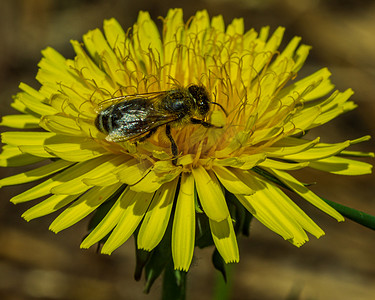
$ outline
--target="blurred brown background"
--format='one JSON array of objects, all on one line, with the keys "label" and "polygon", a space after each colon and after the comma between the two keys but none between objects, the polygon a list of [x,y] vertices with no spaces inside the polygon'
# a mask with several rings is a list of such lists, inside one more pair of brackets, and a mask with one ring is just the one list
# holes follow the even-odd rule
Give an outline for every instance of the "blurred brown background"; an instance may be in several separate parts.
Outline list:
[{"label": "blurred brown background", "polygon": [[[212,16],[222,13],[227,25],[234,17],[244,17],[246,29],[270,25],[273,30],[279,25],[287,27],[285,41],[296,35],[303,36],[303,42],[313,46],[311,54],[299,76],[306,75],[326,65],[333,73],[332,80],[341,91],[351,86],[356,92],[353,98],[359,107],[313,133],[321,136],[323,141],[339,141],[356,138],[368,134],[375,136],[375,1],[305,0],[250,0],[160,1],[72,0],[1,0],[0,5],[0,103],[1,115],[15,112],[9,108],[11,96],[17,93],[20,80],[38,88],[35,78],[41,49],[51,45],[66,57],[74,57],[69,39],[79,39],[89,30],[102,26],[103,18],[116,17],[125,29],[135,22],[139,10],[148,10],[153,18],[165,15],[169,7],[184,7],[185,20],[200,9],[206,8]],[[57,235],[47,231],[54,215],[27,223],[19,216],[33,203],[14,206],[8,202],[11,197],[28,187],[2,188],[0,206],[0,300],[43,299],[87,299],[94,300],[117,299],[159,299],[161,281],[156,282],[149,296],[142,294],[143,282],[133,281],[134,252],[132,240],[111,256],[97,255],[94,249],[80,250],[79,245],[87,227],[85,221]],[[349,221],[340,224],[301,201],[301,205],[327,233],[319,241],[312,237],[310,242],[299,249],[284,241],[257,222],[252,223],[251,239],[241,238],[241,263],[235,266],[232,299],[353,299],[368,300],[375,299],[375,232]],[[375,215],[374,176],[346,177],[312,171],[295,174],[304,182],[317,182],[313,189],[324,197]],[[214,291],[215,272],[210,262],[211,249],[203,251],[197,250],[189,276],[188,299],[210,299]],[[375,151],[374,140],[356,147],[365,151]],[[0,177],[18,173],[16,169],[0,169]]]}]

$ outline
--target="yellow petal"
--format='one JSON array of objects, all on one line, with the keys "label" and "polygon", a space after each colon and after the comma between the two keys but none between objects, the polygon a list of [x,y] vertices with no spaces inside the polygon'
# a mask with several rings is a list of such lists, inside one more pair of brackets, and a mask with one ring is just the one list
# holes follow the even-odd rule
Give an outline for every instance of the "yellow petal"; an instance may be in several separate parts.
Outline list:
[{"label": "yellow petal", "polygon": [[[198,34],[198,38],[201,38],[205,33],[205,29],[209,28],[210,24],[209,16],[206,10],[201,10],[203,11],[197,11],[194,18],[192,20],[188,29],[187,35],[192,34]],[[205,45],[199,45],[203,47]]]},{"label": "yellow petal", "polygon": [[22,217],[27,221],[47,215],[52,213],[62,208],[72,202],[81,195],[53,195],[32,207],[22,214]]},{"label": "yellow petal", "polygon": [[103,29],[107,40],[112,49],[113,49],[122,45],[125,39],[125,33],[121,26],[116,19],[112,18],[104,21]]},{"label": "yellow petal", "polygon": [[100,175],[102,176],[98,176],[91,178],[83,178],[82,181],[85,185],[94,186],[108,186],[113,184],[119,182],[119,181],[116,175],[112,172],[111,173],[107,173]]},{"label": "yellow petal", "polygon": [[137,71],[137,64],[133,61],[134,55],[133,42],[129,37],[124,31],[120,25],[114,18],[104,21],[104,30],[106,38],[110,46],[116,55],[121,61],[123,65],[120,70],[125,70],[125,74],[117,74],[119,75],[123,75],[123,86],[129,85],[133,83],[132,81],[133,75],[129,75]]},{"label": "yellow petal", "polygon": [[73,225],[85,217],[92,212],[110,197],[122,184],[117,184],[107,187],[97,187],[91,188],[88,192],[84,194],[76,201],[72,205],[66,209],[54,220],[50,226],[50,230],[56,233],[69,227]]},{"label": "yellow petal", "polygon": [[[55,94],[53,95],[52,95],[49,101],[50,105],[56,109],[64,113],[65,116],[76,119],[80,116],[84,117],[83,116],[83,114],[82,107],[86,107],[81,103],[86,100],[76,96],[70,97],[67,95],[59,94]],[[80,110],[79,110],[74,106],[76,105],[80,105],[82,106]],[[74,99],[75,101],[72,100]]]},{"label": "yellow petal", "polygon": [[333,156],[315,161],[310,162],[309,165],[311,167],[323,171],[341,175],[358,175],[371,174],[372,170],[372,165],[367,163],[346,158]]},{"label": "yellow petal", "polygon": [[259,166],[264,167],[275,169],[284,170],[297,170],[305,167],[309,165],[309,162],[298,163],[290,162],[279,161],[270,159],[268,159],[263,162],[259,164]]},{"label": "yellow petal", "polygon": [[12,176],[6,178],[0,179],[0,187],[5,186],[19,184],[28,182],[35,181],[58,172],[72,165],[73,163],[62,160],[58,160],[58,161],[50,163],[41,167],[22,173]]},{"label": "yellow petal", "polygon": [[76,162],[89,160],[93,158],[108,154],[108,151],[99,144],[92,140],[88,139],[83,139],[76,141],[75,142],[75,138],[68,139],[66,136],[59,135],[58,138],[62,141],[58,144],[55,140],[48,142],[46,142],[44,148],[48,153],[52,153],[56,156],[61,158],[65,160]]},{"label": "yellow petal", "polygon": [[286,226],[289,226],[290,231],[293,233],[294,237],[292,241],[295,245],[299,246],[308,240],[307,236],[301,232],[301,227],[309,232],[318,238],[325,234],[310,218],[286,195],[278,188],[275,185],[260,177],[257,178],[264,184],[266,188],[264,192],[268,193],[270,200],[275,204],[282,214],[289,218],[290,224],[286,223]]},{"label": "yellow petal", "polygon": [[133,26],[134,44],[134,48],[135,52],[139,57],[140,61],[142,61],[142,65],[146,68],[144,71],[146,73],[156,74],[156,67],[161,67],[154,64],[163,60],[164,55],[159,31],[156,25],[150,17],[149,13],[144,11],[140,11],[138,17],[137,23]]},{"label": "yellow petal", "polygon": [[[264,67],[269,61],[272,56],[274,51],[278,48],[282,40],[283,35],[286,28],[280,27],[279,26],[268,40],[264,46],[265,47],[260,47],[256,48],[260,53],[254,57],[253,67],[256,72],[257,75],[259,75],[261,71]],[[262,31],[260,34],[260,40],[262,37]],[[260,44],[256,46],[260,46],[262,44]]]},{"label": "yellow petal", "polygon": [[71,41],[73,48],[76,53],[75,64],[76,69],[81,73],[80,75],[86,80],[92,80],[99,86],[104,90],[111,90],[112,88],[111,82],[107,76],[92,60],[87,54],[84,50],[81,44],[77,41]]},{"label": "yellow petal", "polygon": [[[36,79],[43,84],[39,92],[46,98],[49,99],[52,95],[56,94],[56,89],[62,89],[63,83],[67,86],[76,87],[79,82],[77,78],[69,67],[66,59],[59,53],[51,47],[48,47],[42,51],[43,56],[42,60],[38,63],[39,69]],[[28,93],[36,97],[35,93],[31,94],[29,90]]]},{"label": "yellow petal", "polygon": [[222,15],[220,15],[212,17],[211,22],[211,27],[218,31],[218,32],[223,33],[225,29],[225,24]]},{"label": "yellow petal", "polygon": [[193,174],[200,202],[205,213],[209,218],[218,222],[219,222],[225,219],[230,215],[228,209],[223,192],[218,181],[215,176],[211,171],[207,172],[202,166],[198,166],[197,168],[193,168]]},{"label": "yellow petal", "polygon": [[292,240],[294,237],[293,233],[289,230],[289,224],[288,220],[275,206],[271,198],[269,193],[267,193],[266,187],[258,180],[249,174],[248,183],[251,179],[252,185],[256,193],[252,195],[243,195],[237,194],[236,196],[243,206],[261,222],[273,231],[280,235],[287,240]]},{"label": "yellow petal", "polygon": [[215,245],[220,254],[226,263],[230,263],[239,262],[239,253],[236,236],[233,227],[232,221],[229,215],[227,218],[219,222],[209,219],[210,228]]},{"label": "yellow petal", "polygon": [[26,84],[21,82],[19,86],[19,88],[27,94],[34,98],[36,100],[40,102],[42,102],[46,100],[46,97],[38,91]]},{"label": "yellow petal", "polygon": [[163,75],[164,77],[171,76],[184,83],[184,78],[178,77],[184,74],[183,72],[179,72],[179,68],[187,68],[183,65],[187,62],[183,59],[186,54],[186,48],[178,46],[184,42],[184,31],[185,25],[183,21],[183,14],[182,9],[170,9],[166,17],[165,22],[164,28],[165,32],[163,37],[164,59],[164,65],[168,67],[162,69]]},{"label": "yellow petal", "polygon": [[162,184],[159,181],[160,176],[152,170],[151,170],[147,172],[147,173],[143,178],[133,185],[129,186],[133,191],[150,193],[154,192],[158,189],[159,189]]},{"label": "yellow petal", "polygon": [[109,46],[102,33],[98,28],[89,32],[83,36],[83,40],[85,44],[86,48],[90,54],[92,58],[96,59],[96,63],[99,65],[101,64],[103,68],[113,81],[114,80],[121,85],[124,81],[124,77],[125,73],[124,66],[118,59],[113,51]]},{"label": "yellow petal", "polygon": [[86,185],[84,179],[96,178],[98,176],[102,176],[112,172],[117,167],[127,160],[127,156],[118,155],[108,156],[108,159],[101,164],[99,164],[87,172],[52,188],[51,188],[50,192],[54,194],[72,195],[79,194],[91,188],[91,186]]},{"label": "yellow petal", "polygon": [[266,158],[266,154],[264,153],[258,153],[260,154],[247,155],[243,155],[220,159],[215,159],[214,161],[214,165],[220,166],[224,166],[238,168],[246,170],[250,169],[264,161]]},{"label": "yellow petal", "polygon": [[56,136],[56,134],[55,133],[45,132],[21,132],[14,131],[12,132],[5,132],[1,134],[2,142],[11,145],[19,146],[22,145],[34,145],[38,146],[44,144],[46,140]]},{"label": "yellow petal", "polygon": [[317,106],[315,106],[310,108],[304,109],[294,114],[289,122],[285,124],[284,128],[284,132],[291,134],[294,134],[303,133],[311,127],[314,122],[321,113],[321,108]]},{"label": "yellow petal", "polygon": [[269,26],[266,26],[262,27],[259,33],[259,39],[260,41],[264,41],[264,43],[267,39],[269,34],[269,28],[270,30]]},{"label": "yellow petal", "polygon": [[172,230],[172,255],[175,269],[186,271],[189,269],[193,257],[195,238],[195,213],[194,178],[191,174],[183,173],[181,177],[180,188],[177,200]]},{"label": "yellow petal", "polygon": [[0,121],[0,126],[5,126],[15,128],[22,128],[26,129],[33,128],[39,128],[39,121],[40,119],[34,116],[30,115],[6,115],[8,116],[3,116],[1,122]]},{"label": "yellow petal", "polygon": [[322,236],[324,233],[312,220],[279,189],[271,183],[252,172],[248,172],[242,171],[240,174],[243,180],[255,190],[255,193],[251,195],[241,195],[237,194],[236,196],[245,208],[257,218],[261,222],[273,231],[292,243],[299,247],[309,240],[304,230],[306,230],[318,237]]},{"label": "yellow petal", "polygon": [[[124,210],[121,217],[113,231],[104,245],[101,251],[104,254],[110,254],[116,249],[124,243],[134,232],[143,218],[152,199],[155,193],[139,193],[129,190],[129,193],[131,193],[131,197],[130,202],[125,199],[126,205],[121,205]],[[124,197],[129,197],[128,195],[124,195]]]},{"label": "yellow petal", "polygon": [[30,110],[41,116],[46,115],[52,115],[58,112],[57,110],[56,110],[52,107],[39,101],[39,100],[32,96],[28,94],[24,93],[18,93],[16,97]]},{"label": "yellow petal", "polygon": [[287,87],[282,90],[279,95],[283,103],[290,103],[290,99],[294,99],[298,94],[298,96],[303,95],[303,101],[310,101],[324,96],[331,91],[335,86],[330,82],[329,78],[331,74],[327,68],[323,68],[308,76],[303,78]]},{"label": "yellow petal", "polygon": [[2,153],[0,155],[0,166],[5,167],[13,167],[29,165],[38,162],[42,161],[46,158],[41,157],[37,157],[26,153],[22,153],[19,148],[14,146],[8,145],[4,145],[2,149]]},{"label": "yellow petal", "polygon": [[267,156],[272,157],[277,157],[281,158],[287,155],[290,155],[298,153],[303,153],[315,145],[319,142],[320,138],[317,138],[311,141],[307,140],[289,137],[286,137],[275,143],[270,147],[264,148],[264,151],[267,152]]},{"label": "yellow petal", "polygon": [[217,166],[213,166],[213,170],[220,181],[226,189],[230,192],[234,194],[251,194],[255,192],[248,186],[244,183],[232,172],[230,168],[223,167]]},{"label": "yellow petal", "polygon": [[129,185],[133,185],[140,181],[150,170],[151,165],[147,162],[144,161],[140,162],[136,159],[131,159],[126,162],[122,164],[119,168],[117,172],[117,178],[122,182]]},{"label": "yellow petal", "polygon": [[285,155],[284,154],[283,159],[295,161],[308,161],[321,159],[332,156],[340,152],[350,146],[350,141],[345,141],[345,142],[334,144],[318,144],[314,146],[314,147],[304,151],[297,153],[289,155]]},{"label": "yellow petal", "polygon": [[13,101],[10,105],[11,107],[20,112],[26,114],[28,113],[27,108],[27,106],[22,103],[16,96],[13,100]]},{"label": "yellow petal", "polygon": [[236,18],[234,19],[233,19],[231,24],[229,24],[225,33],[231,36],[238,35],[243,35],[244,31],[244,20],[241,18]]},{"label": "yellow petal", "polygon": [[295,219],[287,214],[284,209],[280,209],[281,205],[271,198],[273,195],[269,190],[264,192],[257,192],[256,194],[248,196],[246,195],[236,195],[239,200],[254,216],[256,218],[271,230],[280,235],[286,240],[290,241],[297,246],[303,245],[308,239],[308,238],[302,227],[298,223]]},{"label": "yellow petal", "polygon": [[156,247],[159,243],[163,237],[166,229],[169,222],[170,215],[172,208],[178,180],[174,180],[161,186],[155,193],[154,197],[150,206],[145,216],[139,231],[137,239],[137,245],[139,249],[143,249],[147,251],[150,251]]},{"label": "yellow petal", "polygon": [[63,116],[64,115],[46,115],[48,116],[43,116],[40,122],[40,126],[45,129],[45,130],[64,135],[66,135],[71,136],[69,135],[78,136],[85,136],[85,135],[77,124],[75,120],[71,118]]},{"label": "yellow petal", "polygon": [[17,148],[19,148],[21,152],[44,158],[54,158],[57,156],[47,151],[45,147],[42,145],[24,145]]},{"label": "yellow petal", "polygon": [[285,172],[277,170],[268,170],[272,173],[279,179],[288,186],[294,191],[306,200],[324,212],[328,214],[339,221],[344,221],[344,219],[341,214],[340,214],[333,208],[327,204],[315,194],[304,186],[304,185],[294,178],[289,174]]},{"label": "yellow petal", "polygon": [[26,191],[13,197],[10,201],[14,203],[19,203],[32,200],[40,197],[48,195],[53,187],[57,186],[64,182],[71,180],[84,174],[88,172],[108,159],[109,158],[105,156],[103,157],[96,158],[89,161],[78,163],[47,180],[38,185],[37,185]]},{"label": "yellow petal", "polygon": [[125,210],[130,204],[136,194],[128,189],[127,187],[116,201],[108,212],[98,225],[93,229],[90,233],[82,242],[80,246],[82,248],[88,248],[103,239],[118,223],[122,215],[124,214]]},{"label": "yellow petal", "polygon": [[331,95],[328,99],[321,104],[322,113],[321,113],[310,127],[312,128],[324,124],[340,115],[357,107],[353,102],[347,100],[355,93],[350,89],[348,89],[342,93],[337,91]]},{"label": "yellow petal", "polygon": [[271,70],[275,70],[275,66],[279,65],[281,62],[287,58],[293,58],[295,50],[296,50],[301,40],[301,38],[299,37],[293,37],[293,38],[284,49],[276,58],[274,62],[273,61],[269,69]]}]

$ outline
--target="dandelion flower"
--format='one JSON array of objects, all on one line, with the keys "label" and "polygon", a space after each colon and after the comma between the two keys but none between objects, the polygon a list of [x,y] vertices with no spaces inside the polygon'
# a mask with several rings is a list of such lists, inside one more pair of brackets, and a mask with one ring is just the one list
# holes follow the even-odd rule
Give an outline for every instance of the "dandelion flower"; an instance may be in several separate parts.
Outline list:
[{"label": "dandelion flower", "polygon": [[[137,248],[152,252],[166,235],[170,235],[170,246],[175,269],[188,271],[199,236],[208,232],[225,263],[240,261],[236,235],[240,221],[238,211],[247,211],[271,230],[298,247],[308,241],[308,233],[318,238],[324,234],[323,230],[285,194],[283,189],[289,189],[338,221],[344,221],[340,214],[289,173],[293,170],[311,168],[340,175],[357,175],[371,173],[371,165],[345,157],[361,153],[345,150],[350,145],[367,140],[367,137],[331,144],[321,142],[319,138],[309,140],[303,134],[356,107],[349,99],[353,92],[349,89],[343,92],[335,91],[330,79],[330,72],[324,68],[300,80],[297,75],[308,55],[310,47],[300,43],[300,37],[293,38],[283,50],[278,50],[285,30],[279,27],[271,35],[268,27],[244,32],[243,19],[235,19],[226,28],[221,15],[210,19],[206,11],[200,11],[185,24],[182,9],[171,9],[163,20],[162,34],[147,12],[141,12],[132,29],[125,32],[115,19],[104,21],[104,35],[98,28],[83,35],[83,43],[71,41],[76,55],[73,60],[67,59],[51,48],[44,49],[36,79],[42,84],[38,91],[23,83],[11,106],[22,114],[4,116],[1,125],[19,129],[2,133],[3,150],[0,160],[2,166],[13,167],[45,162],[32,170],[0,180],[0,185],[5,186],[40,180],[39,184],[10,199],[14,204],[39,199],[38,203],[22,215],[27,221],[59,211],[50,228],[54,233],[63,230],[99,210],[104,214],[83,241],[80,247],[87,248],[102,241],[101,253],[110,254],[136,233]],[[171,133],[179,154],[174,158],[171,148],[171,141],[166,137],[165,126],[160,126],[154,134],[141,141],[112,141],[94,124],[101,104],[109,99],[131,95],[173,90],[177,87],[185,88],[193,85],[204,86],[211,100],[220,105],[212,105],[205,121],[214,125],[211,129],[196,123],[172,126]]]}]

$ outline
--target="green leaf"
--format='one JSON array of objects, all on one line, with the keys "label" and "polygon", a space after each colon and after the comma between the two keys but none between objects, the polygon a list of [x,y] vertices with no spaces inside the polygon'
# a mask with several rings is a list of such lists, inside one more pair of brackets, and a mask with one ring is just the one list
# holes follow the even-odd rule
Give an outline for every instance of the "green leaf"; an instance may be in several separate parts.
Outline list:
[{"label": "green leaf", "polygon": [[166,267],[164,273],[163,281],[163,285],[162,300],[171,300],[169,299],[178,300],[182,300],[186,299],[186,292],[187,272],[176,270],[175,271],[173,263],[169,263]]},{"label": "green leaf", "polygon": [[173,260],[172,259],[170,248],[170,244],[163,243],[164,238],[161,243],[151,252],[151,256],[145,266],[145,277],[146,281],[144,291],[147,295],[150,291],[152,286],[155,281],[161,274],[165,268],[169,261]]},{"label": "green leaf", "polygon": [[[136,265],[134,273],[134,278],[137,282],[138,281],[141,279],[142,272],[145,266],[149,260],[152,252],[149,252],[142,249],[138,249],[136,244]],[[137,240],[135,236],[135,245]]]},{"label": "green leaf", "polygon": [[218,300],[227,300],[232,299],[231,294],[232,289],[233,285],[233,276],[235,264],[225,264],[224,266],[225,268],[226,278],[217,273],[216,276],[216,280],[214,290],[214,295],[213,299]]},{"label": "green leaf", "polygon": [[250,233],[250,223],[252,218],[252,214],[240,203],[236,196],[229,192],[230,191],[225,190],[225,197],[227,201],[231,216],[234,221],[234,229],[237,236],[241,233],[246,236],[248,237]]},{"label": "green leaf", "polygon": [[197,246],[202,249],[203,248],[208,247],[214,245],[209,225],[209,222],[207,216],[203,214],[196,214],[197,229],[196,234],[196,246]]},{"label": "green leaf", "polygon": [[216,248],[215,249],[212,256],[212,262],[216,270],[218,270],[222,275],[225,282],[227,282],[227,276],[226,272],[224,259],[221,256]]},{"label": "green leaf", "polygon": [[171,248],[171,236],[173,215],[170,219],[169,223],[163,238],[156,248],[152,251],[150,256],[145,266],[145,277],[146,281],[144,291],[145,293],[149,293],[152,286],[155,281],[161,274],[170,263],[173,267],[173,262]]},{"label": "green leaf", "polygon": [[246,210],[245,213],[245,218],[244,223],[242,229],[242,234],[247,237],[251,236],[250,235],[250,224],[253,218],[253,215]]}]

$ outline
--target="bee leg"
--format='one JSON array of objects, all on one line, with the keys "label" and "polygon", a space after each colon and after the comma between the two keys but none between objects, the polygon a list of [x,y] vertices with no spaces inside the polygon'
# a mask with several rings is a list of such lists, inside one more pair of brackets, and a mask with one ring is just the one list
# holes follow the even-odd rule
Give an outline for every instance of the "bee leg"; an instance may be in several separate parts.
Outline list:
[{"label": "bee leg", "polygon": [[144,141],[153,135],[157,130],[157,128],[154,128],[152,129],[144,136],[140,138],[139,138],[138,142],[142,142]]},{"label": "bee leg", "polygon": [[172,153],[173,157],[172,163],[176,166],[177,165],[177,161],[178,149],[176,144],[171,134],[171,129],[170,125],[167,124],[166,127],[166,134],[169,140],[170,140]]},{"label": "bee leg", "polygon": [[206,128],[213,128],[211,127],[218,128],[222,128],[222,126],[217,126],[212,124],[199,119],[191,118],[190,119],[191,123],[194,124],[199,124],[205,127]]}]

